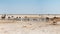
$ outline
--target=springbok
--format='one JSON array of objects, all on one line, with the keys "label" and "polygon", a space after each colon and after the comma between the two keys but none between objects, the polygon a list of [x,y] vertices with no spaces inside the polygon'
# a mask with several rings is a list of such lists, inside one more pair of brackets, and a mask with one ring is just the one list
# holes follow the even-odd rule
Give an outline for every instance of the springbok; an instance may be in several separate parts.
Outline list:
[{"label": "springbok", "polygon": [[59,23],[60,21],[60,17],[54,17],[49,19],[51,20],[53,25],[56,25],[58,21]]}]

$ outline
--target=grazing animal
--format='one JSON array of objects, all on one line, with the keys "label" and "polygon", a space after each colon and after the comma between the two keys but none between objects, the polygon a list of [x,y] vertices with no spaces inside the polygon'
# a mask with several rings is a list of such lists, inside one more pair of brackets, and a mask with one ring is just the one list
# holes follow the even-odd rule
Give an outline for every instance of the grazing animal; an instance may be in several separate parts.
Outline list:
[{"label": "grazing animal", "polygon": [[5,14],[0,18],[5,19],[6,18],[6,14]]},{"label": "grazing animal", "polygon": [[52,17],[54,18],[50,18],[52,19],[50,20],[54,22],[51,24],[56,25],[58,21],[59,23],[60,21],[60,17]]}]

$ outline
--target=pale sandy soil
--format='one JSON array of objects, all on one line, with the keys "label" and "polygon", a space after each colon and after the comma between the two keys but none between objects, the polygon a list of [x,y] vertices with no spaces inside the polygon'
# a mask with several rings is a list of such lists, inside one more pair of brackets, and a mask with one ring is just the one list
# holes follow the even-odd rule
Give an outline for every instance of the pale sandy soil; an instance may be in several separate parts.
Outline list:
[{"label": "pale sandy soil", "polygon": [[59,24],[57,25],[51,25],[46,23],[38,22],[18,22],[20,23],[17,22],[15,23],[0,23],[0,34],[60,34],[60,25]]}]

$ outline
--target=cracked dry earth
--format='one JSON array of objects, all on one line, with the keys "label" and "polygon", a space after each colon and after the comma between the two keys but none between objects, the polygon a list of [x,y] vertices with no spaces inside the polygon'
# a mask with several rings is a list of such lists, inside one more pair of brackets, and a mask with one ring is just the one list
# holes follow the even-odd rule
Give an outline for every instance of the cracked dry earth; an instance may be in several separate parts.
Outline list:
[{"label": "cracked dry earth", "polygon": [[51,25],[46,23],[38,22],[18,22],[14,23],[0,23],[0,34],[60,34],[60,25],[59,24],[57,25]]}]

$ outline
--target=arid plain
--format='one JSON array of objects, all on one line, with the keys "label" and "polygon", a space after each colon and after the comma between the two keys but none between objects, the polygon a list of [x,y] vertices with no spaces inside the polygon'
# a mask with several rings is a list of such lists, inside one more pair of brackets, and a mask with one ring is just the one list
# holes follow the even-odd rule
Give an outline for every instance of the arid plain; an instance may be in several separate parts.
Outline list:
[{"label": "arid plain", "polygon": [[[39,20],[41,21],[37,20],[42,17],[47,17],[51,18],[55,16],[60,17],[59,15],[7,15],[6,17],[11,16],[9,17],[13,16],[14,16],[14,17],[10,19],[10,20],[6,18],[5,19],[1,19],[0,17],[1,21],[0,19],[0,34],[60,34],[60,21],[59,23],[58,21],[56,25],[52,25],[50,22],[46,22],[46,20]],[[26,16],[28,17],[31,18],[29,17],[36,18],[38,19],[33,21],[31,19],[30,21],[28,20],[29,21],[25,20],[25,22],[22,18],[22,20],[13,20],[13,18],[20,17],[24,18]],[[1,16],[2,16],[2,15],[1,14]],[[11,21],[11,19],[12,19],[12,20]]]}]

